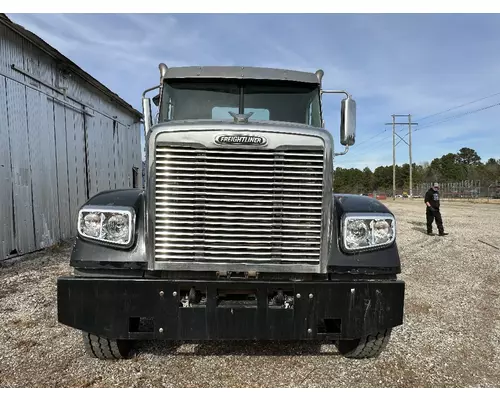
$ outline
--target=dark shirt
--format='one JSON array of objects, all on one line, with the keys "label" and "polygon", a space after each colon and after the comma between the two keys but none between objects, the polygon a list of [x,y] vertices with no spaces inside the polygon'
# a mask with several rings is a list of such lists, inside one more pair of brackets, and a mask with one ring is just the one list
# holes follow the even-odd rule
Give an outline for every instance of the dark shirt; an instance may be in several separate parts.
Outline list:
[{"label": "dark shirt", "polygon": [[439,192],[434,190],[431,188],[426,192],[424,201],[426,204],[428,201],[432,208],[439,209],[440,207]]}]

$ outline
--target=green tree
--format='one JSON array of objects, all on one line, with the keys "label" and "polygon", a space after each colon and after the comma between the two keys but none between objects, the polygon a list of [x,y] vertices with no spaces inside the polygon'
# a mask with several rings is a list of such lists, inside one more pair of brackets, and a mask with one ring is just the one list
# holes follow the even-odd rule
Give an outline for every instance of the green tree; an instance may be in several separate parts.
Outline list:
[{"label": "green tree", "polygon": [[[449,153],[434,159],[430,162],[426,161],[420,164],[413,164],[412,168],[413,186],[436,181],[442,183],[459,182],[465,180],[481,181],[482,186],[489,185],[500,180],[500,161],[490,157],[485,164],[481,163],[481,159],[474,149],[463,147],[456,153]],[[378,166],[373,172],[368,167],[362,170],[355,168],[336,168],[334,172],[334,191],[338,193],[367,193],[375,191],[380,192],[392,193],[393,166]],[[396,187],[398,191],[409,189],[409,164],[405,164],[396,167]]]},{"label": "green tree", "polygon": [[472,148],[462,147],[457,154],[457,161],[459,164],[466,165],[480,165],[481,163],[481,159],[480,157],[475,150],[471,149]]},{"label": "green tree", "polygon": [[500,179],[500,160],[495,160],[494,158],[490,158],[485,164],[477,167],[477,172],[480,180],[484,181],[485,184],[491,184],[495,182]]},{"label": "green tree", "polygon": [[374,179],[373,172],[367,167],[366,166],[363,170],[362,183],[363,193],[368,193],[373,191]]},{"label": "green tree", "polygon": [[388,191],[392,186],[392,167],[386,166],[379,166],[374,171],[374,190],[381,192],[384,191]]},{"label": "green tree", "polygon": [[424,183],[425,169],[429,167],[427,162],[426,165],[422,164],[421,165],[413,164],[412,172],[412,176],[413,182],[414,185]]},{"label": "green tree", "polygon": [[409,187],[409,164],[404,164],[401,166],[397,166],[396,171],[396,188],[399,189],[407,190]]}]

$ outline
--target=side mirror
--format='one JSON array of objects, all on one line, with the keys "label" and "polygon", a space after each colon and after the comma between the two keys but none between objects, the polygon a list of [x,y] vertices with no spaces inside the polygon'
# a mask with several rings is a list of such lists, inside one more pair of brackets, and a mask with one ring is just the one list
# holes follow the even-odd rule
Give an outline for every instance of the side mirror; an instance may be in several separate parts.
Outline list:
[{"label": "side mirror", "polygon": [[146,97],[143,97],[142,102],[143,113],[144,119],[144,133],[147,138],[147,135],[152,125],[152,120],[151,103],[150,99]]},{"label": "side mirror", "polygon": [[356,103],[350,96],[341,100],[341,115],[340,134],[341,138],[340,141],[342,145],[346,146],[350,146],[354,145],[355,141],[356,121]]},{"label": "side mirror", "polygon": [[153,124],[152,117],[151,102],[150,98],[146,97],[146,93],[147,93],[153,90],[160,88],[160,86],[155,86],[144,91],[142,95],[142,105],[144,121],[144,133],[146,137]]}]

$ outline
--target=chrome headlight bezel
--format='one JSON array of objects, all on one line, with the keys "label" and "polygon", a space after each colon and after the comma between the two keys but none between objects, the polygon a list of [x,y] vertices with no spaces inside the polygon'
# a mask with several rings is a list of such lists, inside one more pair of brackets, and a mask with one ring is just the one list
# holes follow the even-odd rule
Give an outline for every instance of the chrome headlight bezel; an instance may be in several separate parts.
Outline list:
[{"label": "chrome headlight bezel", "polygon": [[[77,226],[78,233],[81,238],[85,240],[112,247],[123,248],[129,248],[133,245],[135,237],[136,214],[134,208],[122,206],[83,206],[79,211],[78,215]],[[110,240],[102,237],[103,229],[108,221],[113,215],[119,215],[124,216],[127,218],[129,230],[125,241]],[[85,214],[93,214],[91,213],[100,214],[101,218],[101,224],[99,237],[91,236],[86,234],[82,230],[81,224]]]},{"label": "chrome headlight bezel", "polygon": [[[365,213],[347,213],[342,216],[341,221],[341,230],[339,239],[342,250],[347,253],[356,253],[372,251],[388,248],[396,241],[396,220],[393,214],[387,213],[371,213],[367,212]],[[357,247],[350,247],[347,242],[348,224],[351,221],[360,221],[364,221],[369,231],[367,236],[369,243],[363,246]],[[392,230],[389,240],[382,243],[374,243],[373,238],[374,235],[373,224],[381,220],[386,221],[389,223]]]}]

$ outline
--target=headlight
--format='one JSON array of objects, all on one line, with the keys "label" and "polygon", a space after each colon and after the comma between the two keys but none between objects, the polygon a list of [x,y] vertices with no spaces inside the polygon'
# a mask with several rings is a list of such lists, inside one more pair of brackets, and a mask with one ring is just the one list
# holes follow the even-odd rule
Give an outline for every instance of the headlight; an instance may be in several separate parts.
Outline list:
[{"label": "headlight", "polygon": [[135,219],[135,212],[133,208],[124,208],[109,206],[94,207],[90,206],[85,206],[79,211],[78,220],[78,232],[82,237],[102,242],[125,247],[132,245],[134,235]]},{"label": "headlight", "polygon": [[395,218],[390,214],[377,214],[365,213],[349,214],[343,215],[341,230],[343,250],[347,252],[357,252],[366,250],[370,250],[391,245],[395,241],[396,233]]}]

